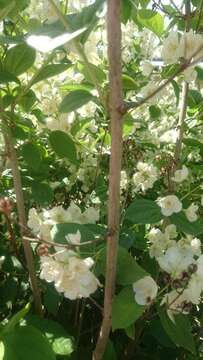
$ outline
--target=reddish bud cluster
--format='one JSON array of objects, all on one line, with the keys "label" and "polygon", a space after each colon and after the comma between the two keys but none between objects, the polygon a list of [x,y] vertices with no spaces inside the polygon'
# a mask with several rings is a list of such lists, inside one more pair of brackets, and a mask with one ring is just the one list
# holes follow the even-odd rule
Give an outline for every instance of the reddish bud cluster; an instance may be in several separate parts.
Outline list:
[{"label": "reddish bud cluster", "polygon": [[6,197],[2,198],[0,198],[0,212],[4,213],[5,215],[9,217],[13,209],[13,201],[10,199]]}]

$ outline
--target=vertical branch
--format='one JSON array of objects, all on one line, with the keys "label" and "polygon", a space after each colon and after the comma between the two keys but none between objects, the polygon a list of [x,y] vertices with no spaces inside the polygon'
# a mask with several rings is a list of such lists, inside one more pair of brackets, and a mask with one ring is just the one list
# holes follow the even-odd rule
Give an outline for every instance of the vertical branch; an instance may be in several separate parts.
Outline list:
[{"label": "vertical branch", "polygon": [[[188,93],[189,89],[189,85],[187,81],[183,81],[182,92],[182,96],[180,110],[178,126],[179,132],[178,131],[178,136],[175,147],[174,158],[174,163],[172,166],[171,172],[169,178],[169,192],[173,193],[175,191],[176,185],[174,181],[172,181],[172,178],[180,162],[180,159],[182,147],[182,143],[184,134],[184,130],[185,122],[187,111]],[[185,31],[188,32],[189,30],[189,25],[191,10],[190,4],[190,0],[187,0],[185,6],[186,23],[185,27]],[[185,51],[186,53],[186,48]]]},{"label": "vertical branch", "polygon": [[107,21],[108,45],[109,70],[110,94],[110,102],[109,106],[111,123],[111,150],[110,165],[109,188],[108,211],[108,225],[107,248],[106,271],[106,276],[104,302],[104,316],[95,350],[93,356],[94,360],[101,360],[107,344],[111,328],[112,310],[112,303],[114,295],[116,274],[117,256],[119,231],[120,213],[120,180],[122,153],[122,115],[119,109],[121,109],[123,104],[122,84],[121,77],[122,72],[121,61],[121,22],[120,18],[121,14],[121,0],[108,0]]},{"label": "vertical branch", "polygon": [[36,312],[40,315],[42,314],[41,298],[38,286],[35,272],[34,261],[31,247],[29,242],[24,239],[26,232],[27,227],[25,209],[24,200],[22,188],[21,178],[18,165],[18,161],[15,147],[14,146],[12,137],[10,133],[10,129],[8,128],[4,136],[9,160],[10,160],[13,178],[14,188],[16,196],[17,208],[19,220],[20,230],[21,235],[24,249],[25,256],[31,284],[35,305]]}]

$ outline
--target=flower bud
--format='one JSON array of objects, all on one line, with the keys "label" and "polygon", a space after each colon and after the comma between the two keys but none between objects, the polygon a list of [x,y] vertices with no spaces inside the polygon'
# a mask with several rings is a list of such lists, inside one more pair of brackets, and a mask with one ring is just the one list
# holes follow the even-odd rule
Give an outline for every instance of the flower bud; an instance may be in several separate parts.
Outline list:
[{"label": "flower bud", "polygon": [[2,198],[0,198],[0,212],[4,213],[5,215],[9,217],[13,209],[13,204],[12,200],[6,197]]}]

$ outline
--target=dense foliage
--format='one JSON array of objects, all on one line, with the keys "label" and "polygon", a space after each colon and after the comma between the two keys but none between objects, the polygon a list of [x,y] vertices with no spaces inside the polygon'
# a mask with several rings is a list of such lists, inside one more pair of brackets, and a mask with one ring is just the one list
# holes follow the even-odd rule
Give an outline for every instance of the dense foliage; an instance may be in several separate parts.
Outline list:
[{"label": "dense foliage", "polygon": [[[0,124],[1,128],[0,143],[0,232],[0,360],[18,360],[91,359],[102,322],[105,282],[106,248],[108,215],[107,211],[111,141],[109,100],[109,65],[107,53],[108,45],[105,22],[107,9],[106,0],[0,0]],[[123,0],[121,17],[122,39],[122,80],[124,104],[120,110],[123,114],[123,149],[120,188],[120,228],[115,293],[112,309],[112,330],[103,359],[176,360],[195,360],[203,358],[202,328],[203,310],[201,299],[203,291],[203,255],[202,251],[203,231],[203,142],[202,138],[203,110],[203,70],[201,62],[203,58],[203,0],[169,1]]]}]

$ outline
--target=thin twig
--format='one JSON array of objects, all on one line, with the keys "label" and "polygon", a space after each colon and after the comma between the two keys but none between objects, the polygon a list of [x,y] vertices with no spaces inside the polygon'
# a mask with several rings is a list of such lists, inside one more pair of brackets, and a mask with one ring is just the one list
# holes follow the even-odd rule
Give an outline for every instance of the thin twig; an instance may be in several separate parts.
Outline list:
[{"label": "thin twig", "polygon": [[150,94],[148,96],[137,102],[134,102],[124,103],[120,109],[121,113],[124,114],[128,111],[132,109],[135,109],[146,103],[146,102],[152,98],[164,89],[175,77],[179,75],[185,70],[192,66],[193,66],[198,62],[199,62],[202,57],[202,56],[197,59],[193,61],[191,60],[198,55],[203,48],[203,42],[198,48],[189,58],[189,59],[182,64],[180,66],[174,73],[171,77],[170,77],[163,83],[158,87]]},{"label": "thin twig", "polygon": [[109,68],[109,102],[111,125],[111,149],[110,164],[109,187],[108,212],[108,225],[107,248],[106,268],[105,279],[104,312],[103,320],[93,357],[94,360],[101,360],[103,356],[108,340],[111,328],[112,318],[112,304],[114,296],[116,276],[117,259],[120,217],[120,184],[122,153],[122,114],[119,110],[123,104],[122,82],[121,47],[121,0],[108,0],[107,19],[108,50]]},{"label": "thin twig", "polygon": [[27,242],[39,243],[43,243],[51,246],[60,247],[66,249],[71,249],[77,247],[79,247],[87,245],[91,245],[103,240],[101,238],[90,241],[83,242],[76,244],[62,244],[55,242],[50,241],[39,238],[33,238],[25,236],[24,235],[24,240],[29,241]]},{"label": "thin twig", "polygon": [[20,224],[20,230],[22,238],[27,267],[28,269],[34,300],[36,311],[39,315],[42,315],[42,309],[41,298],[39,288],[37,283],[37,279],[35,271],[34,260],[31,247],[29,243],[23,239],[26,232],[27,225],[26,220],[25,207],[23,193],[22,189],[21,176],[20,176],[18,160],[16,150],[14,146],[12,135],[11,135],[9,126],[7,126],[4,135],[6,147],[11,166],[13,178],[14,188],[16,196],[16,200],[19,220],[19,223],[23,225],[22,227]]}]

